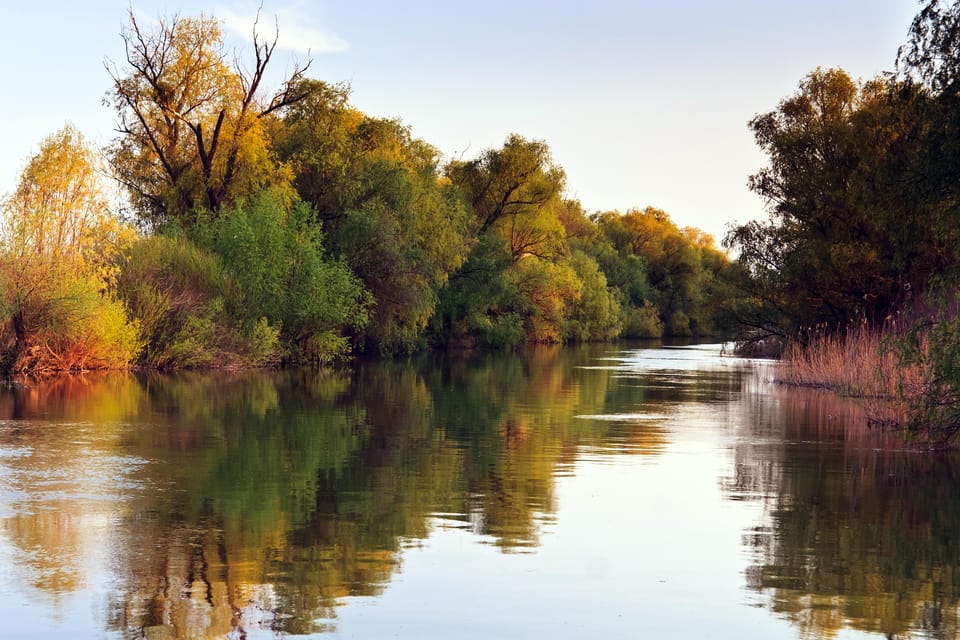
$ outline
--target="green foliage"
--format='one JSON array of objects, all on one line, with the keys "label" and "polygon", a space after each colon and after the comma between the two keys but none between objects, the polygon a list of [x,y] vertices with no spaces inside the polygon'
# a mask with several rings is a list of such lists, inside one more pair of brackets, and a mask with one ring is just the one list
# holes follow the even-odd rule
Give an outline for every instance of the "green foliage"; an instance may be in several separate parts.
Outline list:
[{"label": "green foliage", "polygon": [[[195,232],[198,242],[219,257],[235,284],[235,294],[226,300],[229,314],[250,331],[265,324],[274,328],[274,333],[291,346],[291,356],[295,359],[325,360],[342,358],[348,341],[333,339],[342,331],[362,331],[368,320],[370,301],[368,293],[343,261],[329,259],[323,250],[320,233],[312,223],[313,213],[303,202],[290,203],[281,191],[269,190],[257,194],[249,203],[225,210],[219,217],[202,219]],[[325,354],[317,349],[329,345],[334,350]]]},{"label": "green foliage", "polygon": [[544,259],[556,259],[563,251],[564,228],[559,217],[562,204],[561,197],[565,182],[565,176],[561,168],[554,164],[547,145],[541,141],[528,141],[515,134],[509,137],[501,149],[484,151],[479,158],[469,162],[455,161],[447,167],[447,174],[462,192],[465,200],[471,204],[478,235],[495,232],[506,241],[514,262],[531,254]]},{"label": "green foliage", "polygon": [[[726,268],[725,259],[701,238],[676,228],[664,212],[651,209],[590,217],[578,201],[564,199],[566,177],[546,143],[511,134],[500,148],[441,165],[441,154],[397,119],[370,117],[349,104],[349,87],[303,78],[304,68],[296,65],[276,92],[267,91],[264,83],[276,43],[264,42],[254,29],[252,62],[246,66],[224,49],[221,21],[209,16],[169,16],[143,26],[132,11],[121,33],[126,59],[107,65],[112,82],[104,102],[116,111],[118,136],[105,153],[142,230],[158,235],[137,238],[133,229],[110,216],[94,153],[70,125],[44,142],[41,153],[29,161],[15,193],[4,199],[5,225],[0,252],[0,310],[6,318],[0,337],[6,367],[61,368],[137,364],[165,368],[267,365],[284,360],[334,362],[359,349],[405,354],[432,345],[516,346],[523,343],[614,339],[625,325],[640,333],[706,333],[715,326],[718,275]],[[950,246],[950,224],[940,224],[938,251]],[[853,244],[836,249],[838,259],[856,262]]]},{"label": "green foliage", "polygon": [[436,308],[438,290],[444,286],[450,273],[462,265],[467,251],[467,210],[456,191],[437,173],[438,151],[411,136],[409,130],[398,121],[367,117],[347,105],[348,89],[308,80],[303,86],[309,97],[287,109],[275,132],[277,149],[294,169],[296,186],[302,198],[315,207],[331,252],[343,258],[368,289],[377,304],[363,335],[367,344],[383,353],[408,352],[424,345],[423,332]]},{"label": "green foliage", "polygon": [[[656,337],[664,333],[676,336],[709,335],[720,323],[722,300],[718,283],[728,270],[728,258],[713,246],[713,239],[699,230],[678,228],[664,211],[647,206],[645,210],[632,210],[624,214],[609,212],[595,216],[602,237],[589,249],[603,270],[609,282],[623,293],[627,314],[627,333],[639,337]],[[649,316],[651,309],[657,309],[660,321],[652,322]]]},{"label": "green foliage", "polygon": [[542,343],[557,343],[563,341],[565,319],[574,305],[580,301],[583,285],[572,266],[565,261],[557,262],[542,259],[536,256],[527,256],[509,269],[505,275],[510,288],[518,300],[518,306],[526,320],[526,337],[529,342]]},{"label": "green foliage", "polygon": [[690,320],[686,314],[680,310],[676,310],[670,316],[668,324],[668,332],[670,336],[687,337],[694,335],[690,325]]},{"label": "green foliage", "polygon": [[611,340],[621,334],[622,328],[621,308],[618,294],[616,290],[608,287],[606,278],[595,260],[581,251],[575,251],[570,258],[577,277],[582,284],[581,296],[567,315],[565,327],[565,336],[567,340],[582,342]]},{"label": "green foliage", "polygon": [[767,201],[770,218],[765,222],[752,222],[732,229],[725,242],[738,252],[740,269],[734,274],[747,302],[736,310],[743,324],[759,332],[803,339],[802,327],[826,327],[842,334],[857,322],[888,334],[885,357],[894,354],[899,366],[894,370],[889,415],[878,422],[898,427],[933,446],[945,446],[960,430],[960,336],[956,293],[960,275],[960,224],[957,177],[960,172],[960,100],[956,89],[960,75],[960,4],[928,0],[912,23],[909,42],[898,54],[898,76],[857,83],[840,69],[816,70],[803,79],[796,93],[782,101],[776,110],[756,117],[750,124],[760,148],[768,155],[769,164],[751,178],[751,187]]},{"label": "green foliage", "polygon": [[[259,331],[248,337],[226,312],[225,299],[236,295],[237,284],[225,271],[219,259],[184,238],[157,235],[141,239],[131,247],[123,263],[118,281],[118,294],[139,324],[145,344],[139,363],[158,368],[182,368],[218,365],[262,364],[277,359],[277,344]],[[253,343],[246,338],[252,338],[268,342]]]},{"label": "green foliage", "polygon": [[482,345],[497,347],[511,347],[520,344],[524,338],[524,318],[520,311],[521,303],[514,288],[506,277],[506,272],[512,261],[506,243],[500,238],[491,234],[480,237],[463,267],[455,273],[441,293],[439,309],[433,320],[432,333],[437,341],[447,345],[469,346]]},{"label": "green foliage", "polygon": [[564,182],[563,172],[553,164],[546,144],[512,135],[500,150],[486,150],[478,159],[469,162],[455,161],[448,166],[447,173],[471,207],[473,215],[472,225],[477,241],[463,267],[451,279],[450,285],[443,291],[440,322],[435,323],[434,331],[440,341],[447,343],[475,343],[508,346],[524,341],[557,342],[564,340],[567,315],[580,298],[583,285],[569,260],[563,216],[575,223],[575,212],[560,199]]},{"label": "green foliage", "polygon": [[659,309],[654,305],[629,306],[624,310],[625,317],[622,335],[627,338],[660,338],[664,335],[665,329]]},{"label": "green foliage", "polygon": [[816,70],[806,77],[794,95],[782,101],[775,111],[756,117],[751,123],[758,144],[768,155],[770,164],[751,178],[751,187],[768,202],[770,221],[753,222],[733,228],[724,242],[739,253],[739,261],[749,276],[746,292],[755,302],[742,321],[766,332],[790,337],[800,327],[825,323],[838,327],[862,318],[878,324],[900,304],[911,284],[919,287],[944,266],[955,231],[941,236],[940,215],[927,204],[924,163],[919,143],[924,135],[921,115],[926,98],[911,87],[880,80],[858,85],[843,70]]},{"label": "green foliage", "polygon": [[421,345],[423,332],[436,308],[438,290],[446,283],[449,273],[462,265],[466,248],[466,209],[448,186],[442,186],[431,168],[413,171],[394,162],[382,161],[365,167],[364,183],[370,182],[372,195],[354,209],[348,210],[342,223],[331,233],[331,246],[342,255],[373,293],[378,305],[366,338],[382,352],[410,351]]}]

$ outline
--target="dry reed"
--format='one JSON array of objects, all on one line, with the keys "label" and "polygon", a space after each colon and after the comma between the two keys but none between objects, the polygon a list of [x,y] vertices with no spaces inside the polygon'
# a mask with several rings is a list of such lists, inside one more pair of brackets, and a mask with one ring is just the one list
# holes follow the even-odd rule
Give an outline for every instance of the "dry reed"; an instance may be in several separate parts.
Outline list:
[{"label": "dry reed", "polygon": [[929,342],[925,334],[917,336],[919,356],[903,362],[894,349],[895,342],[908,328],[906,322],[891,321],[883,328],[874,328],[863,323],[855,325],[842,332],[815,331],[803,344],[796,340],[785,347],[777,382],[790,385],[828,389],[840,395],[864,400],[868,425],[902,432],[925,446],[943,447],[952,434],[947,435],[930,421],[929,407],[939,401],[928,354]]},{"label": "dry reed", "polygon": [[897,366],[896,357],[888,350],[883,348],[884,334],[863,324],[857,324],[843,332],[828,332],[822,329],[814,331],[806,342],[793,341],[786,346],[782,359],[784,364],[777,379],[781,383],[799,386],[829,389],[842,395],[864,398],[882,397],[889,396],[894,389],[890,388],[888,380],[877,372],[887,371]]}]

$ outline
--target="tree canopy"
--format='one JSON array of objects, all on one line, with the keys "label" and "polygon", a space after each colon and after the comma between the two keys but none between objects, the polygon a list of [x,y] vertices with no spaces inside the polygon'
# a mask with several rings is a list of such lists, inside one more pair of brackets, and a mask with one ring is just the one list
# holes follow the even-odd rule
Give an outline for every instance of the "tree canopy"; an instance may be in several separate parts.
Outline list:
[{"label": "tree canopy", "polygon": [[[99,299],[118,304],[118,323],[134,335],[126,361],[153,367],[245,366],[293,362],[331,362],[361,351],[394,354],[429,348],[476,346],[513,347],[524,343],[605,340],[621,337],[701,336],[724,328],[718,301],[727,260],[700,231],[679,229],[664,211],[651,209],[593,214],[566,196],[566,176],[546,142],[511,133],[500,147],[485,149],[473,158],[449,159],[398,119],[367,115],[350,103],[350,87],[307,77],[310,61],[293,65],[274,90],[266,87],[274,66],[279,33],[264,39],[257,17],[247,51],[228,51],[218,19],[211,16],[164,16],[148,24],[130,10],[122,35],[124,59],[106,64],[111,85],[103,102],[115,112],[118,134],[103,152],[111,174],[123,188],[129,205],[120,205],[131,227],[118,223],[120,211],[101,196],[90,150],[69,127],[27,166],[20,189],[7,198],[6,251],[11,260],[5,292],[12,329],[10,354],[23,353],[29,340],[18,315],[32,287],[25,278],[47,283],[51,267],[27,269],[43,255],[99,281]],[[43,297],[51,304],[58,298],[49,290]]]},{"label": "tree canopy", "polygon": [[264,97],[263,78],[274,54],[278,38],[263,42],[254,24],[253,37],[253,64],[249,70],[238,60],[231,63],[224,47],[219,21],[210,16],[161,18],[154,30],[143,29],[131,9],[128,26],[122,32],[126,54],[125,67],[107,64],[113,85],[105,101],[116,110],[119,136],[109,153],[116,176],[128,188],[138,213],[149,222],[180,222],[189,224],[199,208],[217,212],[225,204],[232,204],[251,190],[283,182],[288,177],[269,152],[262,120],[279,109],[307,97],[299,82],[308,65],[295,67],[279,90]]}]

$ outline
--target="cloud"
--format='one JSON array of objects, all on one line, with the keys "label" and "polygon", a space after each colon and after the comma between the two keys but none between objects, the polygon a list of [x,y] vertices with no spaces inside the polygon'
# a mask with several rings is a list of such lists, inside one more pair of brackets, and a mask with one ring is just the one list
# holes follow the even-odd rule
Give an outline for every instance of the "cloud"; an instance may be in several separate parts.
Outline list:
[{"label": "cloud", "polygon": [[[272,39],[275,23],[279,29],[278,49],[284,49],[300,53],[338,53],[346,51],[350,46],[347,42],[331,30],[309,25],[310,19],[297,5],[270,12],[266,9],[261,11],[258,30],[265,39]],[[250,36],[257,15],[255,9],[243,14],[222,6],[217,8],[215,15],[223,21],[224,27],[237,34],[246,37]]]}]

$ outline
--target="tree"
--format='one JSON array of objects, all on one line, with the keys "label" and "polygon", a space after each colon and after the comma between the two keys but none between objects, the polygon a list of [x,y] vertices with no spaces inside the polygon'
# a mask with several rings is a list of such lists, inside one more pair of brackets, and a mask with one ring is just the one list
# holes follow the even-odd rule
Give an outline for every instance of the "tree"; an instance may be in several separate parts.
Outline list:
[{"label": "tree", "polygon": [[528,141],[513,133],[500,150],[486,150],[479,158],[469,162],[453,161],[447,169],[448,176],[460,188],[473,211],[478,236],[493,230],[506,240],[514,262],[530,255],[549,260],[558,257],[563,249],[564,230],[558,216],[565,179],[562,169],[553,163],[548,146],[543,141]]},{"label": "tree", "polygon": [[423,345],[425,327],[435,312],[439,289],[445,284],[450,273],[460,267],[468,250],[468,211],[451,182],[438,173],[439,152],[431,146],[412,137],[409,128],[396,119],[371,118],[349,107],[347,88],[308,80],[301,91],[309,97],[285,109],[274,131],[275,144],[283,160],[289,162],[294,172],[294,182],[301,197],[314,206],[331,252],[343,258],[373,295],[376,305],[364,335],[369,345],[385,353],[409,351]]},{"label": "tree", "polygon": [[339,84],[333,85],[315,79],[302,79],[299,91],[307,96],[281,110],[281,118],[273,122],[270,129],[272,145],[280,159],[291,166],[295,186],[302,199],[315,207],[319,221],[327,233],[331,232],[342,219],[347,209],[356,208],[357,201],[363,199],[361,175],[364,158],[378,146],[371,133],[372,127],[364,126],[367,116],[349,104],[350,89],[347,85]]},{"label": "tree", "polygon": [[899,50],[897,60],[900,93],[912,96],[910,112],[915,150],[906,164],[909,181],[898,195],[922,216],[911,219],[900,216],[895,225],[906,238],[921,240],[900,254],[928,267],[914,276],[915,290],[912,300],[904,304],[906,313],[890,328],[896,331],[895,339],[888,341],[899,358],[899,367],[895,372],[899,409],[893,422],[910,434],[935,447],[947,446],[960,432],[960,307],[957,285],[960,281],[960,190],[960,33],[960,4],[928,0],[912,22],[908,43]]},{"label": "tree", "polygon": [[733,228],[724,243],[738,252],[740,263],[750,276],[747,294],[755,300],[754,310],[743,321],[768,332],[791,337],[799,327],[823,324],[840,330],[853,321],[881,322],[900,302],[909,283],[926,280],[937,267],[939,247],[944,246],[929,232],[936,226],[917,197],[920,169],[917,143],[923,127],[917,106],[922,97],[909,87],[881,79],[857,84],[842,69],[817,70],[807,75],[795,94],[783,100],[776,110],[756,117],[750,124],[759,146],[768,156],[769,164],[749,179],[750,188],[765,200],[770,217],[768,222],[753,222]]},{"label": "tree", "polygon": [[224,204],[231,204],[263,187],[283,182],[289,178],[268,151],[262,120],[282,108],[307,97],[300,81],[309,64],[296,66],[278,91],[264,98],[262,85],[277,44],[277,34],[272,42],[261,40],[256,22],[253,28],[253,67],[248,72],[238,59],[231,65],[224,50],[219,22],[209,16],[161,18],[154,32],[143,30],[131,9],[128,26],[122,32],[126,53],[126,69],[106,65],[114,84],[105,101],[117,111],[119,136],[109,153],[116,176],[129,190],[136,210],[145,221],[152,223],[176,222],[189,227],[197,210],[204,209],[217,213]]},{"label": "tree", "polygon": [[940,0],[927,0],[920,12],[916,15],[911,24],[909,42],[897,50],[897,68],[902,77],[916,81],[928,87],[937,94],[955,95],[960,87],[960,3],[954,2],[947,6]]},{"label": "tree", "polygon": [[564,320],[569,304],[579,299],[582,285],[567,261],[566,232],[560,217],[565,176],[562,170],[554,164],[546,144],[511,134],[501,149],[489,149],[472,161],[453,161],[447,168],[447,175],[460,192],[472,211],[472,229],[478,240],[462,268],[451,276],[450,284],[443,292],[440,317],[433,327],[440,340],[446,342],[479,342],[494,345],[514,345],[525,339],[550,342],[562,341]]},{"label": "tree", "polygon": [[226,270],[238,284],[236,295],[226,301],[230,317],[244,325],[247,333],[261,323],[277,328],[281,338],[291,347],[290,354],[293,360],[330,361],[349,355],[351,345],[346,334],[362,331],[367,323],[372,302],[369,293],[344,261],[327,256],[322,243],[322,236],[313,219],[314,213],[307,204],[299,200],[288,202],[277,192],[265,191],[255,195],[249,202],[229,209],[226,215],[200,223],[196,234],[200,244],[221,258]]},{"label": "tree", "polygon": [[680,229],[665,211],[652,207],[633,209],[624,214],[614,211],[595,215],[601,238],[590,250],[603,270],[608,282],[624,294],[625,332],[629,337],[659,337],[663,333],[676,336],[705,335],[717,329],[717,310],[712,293],[716,288],[716,282],[728,264],[727,257],[713,246],[713,238],[698,229],[688,228]]},{"label": "tree", "polygon": [[608,287],[606,278],[595,260],[583,251],[575,250],[571,257],[571,262],[582,285],[581,297],[573,304],[566,320],[564,331],[566,339],[581,342],[610,340],[617,337],[623,329],[622,323],[620,299],[617,290]]},{"label": "tree", "polygon": [[93,152],[76,129],[69,125],[42,141],[39,152],[30,159],[22,173],[15,192],[3,200],[3,227],[0,239],[0,305],[7,320],[0,332],[3,365],[7,370],[70,369],[127,366],[140,347],[136,326],[128,321],[123,305],[116,301],[110,292],[115,274],[110,261],[130,235],[109,214]]}]

